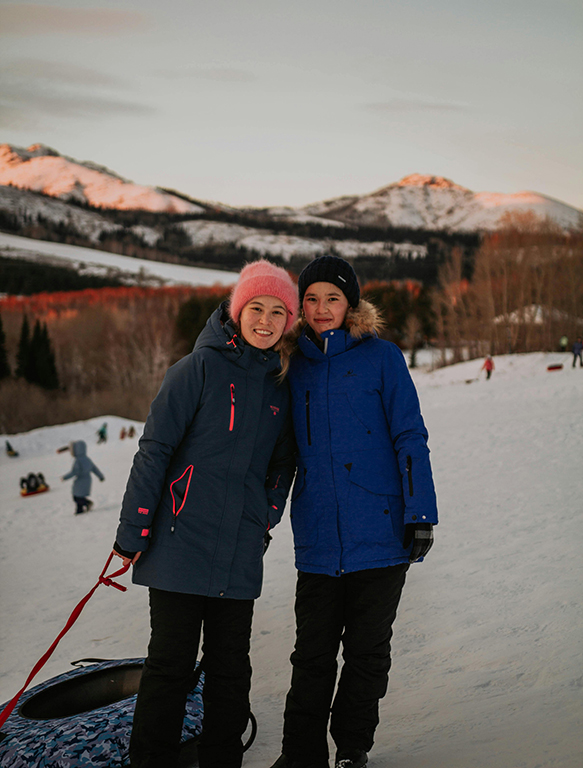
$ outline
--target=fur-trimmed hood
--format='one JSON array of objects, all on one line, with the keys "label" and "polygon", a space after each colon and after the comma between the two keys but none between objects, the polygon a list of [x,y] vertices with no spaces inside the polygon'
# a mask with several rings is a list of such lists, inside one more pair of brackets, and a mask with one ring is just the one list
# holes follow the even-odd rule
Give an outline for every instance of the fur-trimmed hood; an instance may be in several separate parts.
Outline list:
[{"label": "fur-trimmed hood", "polygon": [[[344,324],[350,335],[355,339],[360,339],[367,334],[377,334],[384,328],[385,324],[383,319],[378,309],[371,303],[361,298],[358,307],[354,308],[349,307],[346,316]],[[303,315],[294,325],[290,331],[282,340],[282,344],[287,354],[292,355],[298,348],[297,341],[306,327],[307,323]]]}]

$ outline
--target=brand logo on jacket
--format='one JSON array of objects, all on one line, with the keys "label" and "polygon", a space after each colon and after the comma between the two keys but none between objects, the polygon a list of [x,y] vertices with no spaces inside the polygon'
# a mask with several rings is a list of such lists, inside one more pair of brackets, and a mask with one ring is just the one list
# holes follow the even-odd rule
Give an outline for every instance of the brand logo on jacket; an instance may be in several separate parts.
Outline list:
[{"label": "brand logo on jacket", "polygon": [[279,412],[280,408],[272,405],[270,405],[270,409],[271,409],[273,415],[276,416]]},{"label": "brand logo on jacket", "polygon": [[352,370],[348,370],[344,376],[345,377],[356,377],[357,373],[356,375]]}]

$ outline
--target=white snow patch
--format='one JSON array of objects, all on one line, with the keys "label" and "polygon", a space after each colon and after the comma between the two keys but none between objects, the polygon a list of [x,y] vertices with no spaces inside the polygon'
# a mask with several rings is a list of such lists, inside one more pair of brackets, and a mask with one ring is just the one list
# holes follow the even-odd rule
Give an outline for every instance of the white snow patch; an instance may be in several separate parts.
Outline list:
[{"label": "white snow patch", "polygon": [[[582,665],[581,558],[578,539],[583,441],[579,415],[583,391],[583,370],[570,368],[571,356],[538,354],[496,357],[493,379],[476,381],[481,359],[427,373],[413,370],[428,428],[441,517],[434,548],[424,563],[411,568],[395,627],[390,689],[381,706],[381,721],[369,762],[371,768],[571,768],[582,765],[581,725]],[[21,456],[13,460],[0,453],[0,643],[3,651],[0,672],[0,700],[8,700],[22,684],[31,668],[59,632],[76,603],[93,586],[110,550],[136,441],[118,440],[119,430],[130,421],[110,416],[8,437]],[[293,648],[295,574],[289,518],[286,514],[267,554],[263,596],[256,603],[252,649],[253,674],[252,706],[260,724],[257,740],[244,759],[245,768],[265,768],[280,753],[283,706],[290,678],[289,656]],[[148,638],[147,590],[133,585],[125,594],[101,586],[34,683],[66,671],[71,660],[87,656],[123,658],[145,654]],[[105,483],[94,482],[95,510],[74,518],[70,484],[58,480],[73,462],[69,455],[54,453],[59,446],[79,437],[88,441],[88,454],[106,475]],[[18,478],[30,471],[42,471],[52,488],[47,494],[24,499],[19,496]],[[106,420],[111,435],[106,445],[97,445],[95,431]],[[547,372],[548,363],[564,362],[563,370]]]}]

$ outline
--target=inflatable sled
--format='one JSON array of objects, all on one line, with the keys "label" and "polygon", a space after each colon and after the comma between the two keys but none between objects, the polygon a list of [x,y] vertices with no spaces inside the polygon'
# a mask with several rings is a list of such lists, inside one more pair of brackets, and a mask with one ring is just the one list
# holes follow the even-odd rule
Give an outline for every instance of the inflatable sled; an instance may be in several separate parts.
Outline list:
[{"label": "inflatable sled", "polygon": [[34,495],[48,491],[49,487],[44,478],[43,473],[29,473],[29,475],[20,479],[21,495],[24,497]]},{"label": "inflatable sled", "polygon": [[[116,768],[129,765],[129,742],[137,694],[144,658],[129,659],[102,661],[90,659],[86,661],[95,663],[75,669],[37,685],[22,695],[19,706],[6,721],[0,734],[0,768],[95,768]],[[186,752],[188,747],[193,748],[202,729],[202,681],[188,695],[181,740]]]},{"label": "inflatable sled", "polygon": [[547,371],[563,370],[563,364],[559,363],[557,364],[551,364],[547,366]]}]

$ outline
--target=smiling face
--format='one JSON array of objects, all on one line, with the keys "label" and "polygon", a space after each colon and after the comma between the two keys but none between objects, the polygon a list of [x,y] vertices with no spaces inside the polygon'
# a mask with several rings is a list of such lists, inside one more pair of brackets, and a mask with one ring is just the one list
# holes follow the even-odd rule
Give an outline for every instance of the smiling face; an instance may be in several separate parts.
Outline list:
[{"label": "smiling face", "polygon": [[340,328],[344,321],[349,305],[348,301],[342,290],[331,283],[325,282],[317,282],[310,285],[306,290],[303,301],[303,309],[306,320],[319,339],[324,331]]},{"label": "smiling face", "polygon": [[244,306],[241,312],[239,320],[242,338],[249,344],[260,349],[267,349],[275,345],[281,337],[285,328],[288,315],[286,305],[279,299],[272,296],[256,296]]}]

